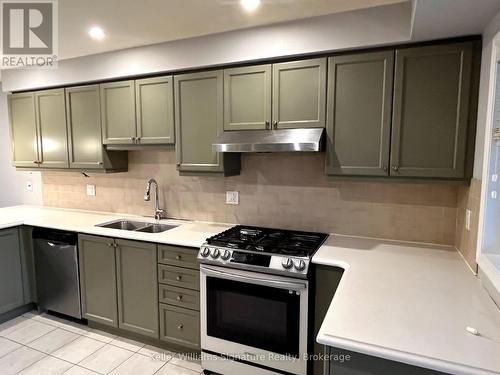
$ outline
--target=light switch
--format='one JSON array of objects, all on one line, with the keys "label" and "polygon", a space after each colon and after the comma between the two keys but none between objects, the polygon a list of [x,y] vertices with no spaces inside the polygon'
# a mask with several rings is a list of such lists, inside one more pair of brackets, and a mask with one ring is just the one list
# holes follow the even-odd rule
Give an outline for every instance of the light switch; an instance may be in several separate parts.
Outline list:
[{"label": "light switch", "polygon": [[467,231],[470,231],[471,227],[471,211],[470,209],[466,209],[465,214],[465,226]]},{"label": "light switch", "polygon": [[26,181],[26,190],[30,192],[34,191],[33,190],[33,185],[31,181]]},{"label": "light switch", "polygon": [[87,185],[87,195],[90,196],[95,196],[96,194],[96,189],[95,185],[89,185],[91,184]]},{"label": "light switch", "polygon": [[226,194],[226,204],[238,205],[239,203],[239,192],[237,191],[227,191]]}]

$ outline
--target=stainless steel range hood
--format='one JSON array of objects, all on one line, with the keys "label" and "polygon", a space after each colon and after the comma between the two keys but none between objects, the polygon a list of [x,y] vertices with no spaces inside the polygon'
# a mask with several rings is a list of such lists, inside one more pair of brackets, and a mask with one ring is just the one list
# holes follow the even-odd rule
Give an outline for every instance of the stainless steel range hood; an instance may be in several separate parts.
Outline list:
[{"label": "stainless steel range hood", "polygon": [[323,128],[312,128],[308,129],[291,129],[269,130],[225,131],[212,145],[214,151],[239,153],[244,152],[305,152],[303,151],[316,152],[322,150],[322,137],[324,130]]}]

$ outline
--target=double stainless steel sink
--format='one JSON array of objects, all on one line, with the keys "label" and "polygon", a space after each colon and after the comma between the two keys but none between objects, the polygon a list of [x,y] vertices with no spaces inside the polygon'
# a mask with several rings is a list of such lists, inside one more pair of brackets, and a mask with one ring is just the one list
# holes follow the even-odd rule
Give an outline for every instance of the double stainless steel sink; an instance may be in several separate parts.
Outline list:
[{"label": "double stainless steel sink", "polygon": [[105,228],[123,230],[140,232],[149,233],[160,233],[177,227],[177,225],[171,225],[155,223],[144,222],[127,220],[123,219],[115,220],[115,221],[99,224],[95,226]]}]

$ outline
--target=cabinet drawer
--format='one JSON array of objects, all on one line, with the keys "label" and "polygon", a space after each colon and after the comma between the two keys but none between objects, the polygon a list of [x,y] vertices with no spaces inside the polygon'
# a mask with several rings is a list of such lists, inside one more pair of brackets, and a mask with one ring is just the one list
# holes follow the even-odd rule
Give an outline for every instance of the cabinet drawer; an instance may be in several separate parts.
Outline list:
[{"label": "cabinet drawer", "polygon": [[174,305],[195,310],[199,310],[200,300],[200,296],[199,292],[187,289],[177,287],[169,285],[160,284],[159,291],[159,302],[167,304]]},{"label": "cabinet drawer", "polygon": [[199,290],[199,281],[200,275],[199,271],[195,270],[172,266],[164,265],[158,265],[158,279],[160,283],[186,288],[190,289]]},{"label": "cabinet drawer", "polygon": [[172,246],[164,245],[160,245],[158,252],[158,262],[160,263],[189,268],[199,269],[199,263],[197,260],[198,249]]},{"label": "cabinet drawer", "polygon": [[200,317],[199,312],[168,305],[160,304],[160,339],[162,340],[197,349],[200,347]]}]

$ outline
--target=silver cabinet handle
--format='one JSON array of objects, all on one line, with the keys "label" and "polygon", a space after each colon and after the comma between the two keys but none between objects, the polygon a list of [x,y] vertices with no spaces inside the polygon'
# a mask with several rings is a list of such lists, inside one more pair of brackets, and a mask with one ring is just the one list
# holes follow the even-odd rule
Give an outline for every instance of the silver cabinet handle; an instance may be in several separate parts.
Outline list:
[{"label": "silver cabinet handle", "polygon": [[258,277],[252,277],[236,274],[231,272],[221,271],[211,268],[207,266],[202,266],[201,272],[209,276],[217,277],[229,280],[240,281],[244,281],[251,284],[261,285],[271,287],[275,287],[281,289],[285,289],[297,291],[301,290],[306,289],[306,283],[301,283],[282,281],[275,280]]},{"label": "silver cabinet handle", "polygon": [[383,168],[384,171],[387,171],[388,169],[387,165],[384,165]]},{"label": "silver cabinet handle", "polygon": [[399,166],[393,166],[392,169],[397,172],[399,170]]},{"label": "silver cabinet handle", "polygon": [[113,247],[115,245],[112,243],[107,243],[108,248],[109,247]]},{"label": "silver cabinet handle", "polygon": [[182,301],[183,297],[182,295],[178,295],[177,297],[177,301]]},{"label": "silver cabinet handle", "polygon": [[278,127],[278,121],[274,121],[273,124],[274,129],[277,129]]},{"label": "silver cabinet handle", "polygon": [[265,127],[266,129],[270,129],[270,122],[269,121],[265,121]]},{"label": "silver cabinet handle", "polygon": [[182,256],[180,255],[176,255],[176,260],[182,260]]},{"label": "silver cabinet handle", "polygon": [[178,330],[182,330],[184,328],[183,324],[179,324],[177,327]]},{"label": "silver cabinet handle", "polygon": [[177,275],[176,279],[177,281],[181,281],[182,280],[182,276],[181,275]]}]

